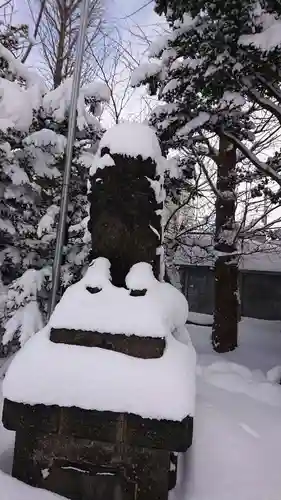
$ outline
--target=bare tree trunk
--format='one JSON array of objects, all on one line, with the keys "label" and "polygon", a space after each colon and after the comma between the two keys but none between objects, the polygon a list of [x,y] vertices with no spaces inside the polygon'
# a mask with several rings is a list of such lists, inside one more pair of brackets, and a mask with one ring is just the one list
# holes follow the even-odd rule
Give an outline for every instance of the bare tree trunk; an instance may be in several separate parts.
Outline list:
[{"label": "bare tree trunk", "polygon": [[[79,31],[80,21],[80,12],[81,0],[32,0],[36,3],[40,2],[40,9],[36,26],[34,33],[40,40],[42,54],[45,65],[46,77],[52,87],[57,88],[65,78],[72,77],[76,53],[76,44]],[[96,62],[91,56],[89,49],[94,43],[102,28],[104,12],[104,4],[103,0],[90,0],[87,33],[87,43],[85,49],[85,55],[82,76],[83,81],[92,81],[93,75],[96,69]]]},{"label": "bare tree trunk", "polygon": [[212,334],[212,342],[214,350],[218,352],[227,352],[233,350],[237,347],[238,313],[239,315],[238,306],[239,297],[238,290],[238,263],[235,238],[236,234],[235,225],[236,195],[235,197],[236,175],[236,150],[224,135],[220,137],[220,150],[217,175],[217,190],[219,194],[216,200],[216,224],[215,249],[218,254],[215,264],[215,299],[214,316]]},{"label": "bare tree trunk", "polygon": [[64,60],[65,35],[65,22],[63,18],[61,21],[59,35],[59,40],[56,57],[54,72],[53,81],[54,79],[54,88],[57,88],[62,82],[62,75]]}]

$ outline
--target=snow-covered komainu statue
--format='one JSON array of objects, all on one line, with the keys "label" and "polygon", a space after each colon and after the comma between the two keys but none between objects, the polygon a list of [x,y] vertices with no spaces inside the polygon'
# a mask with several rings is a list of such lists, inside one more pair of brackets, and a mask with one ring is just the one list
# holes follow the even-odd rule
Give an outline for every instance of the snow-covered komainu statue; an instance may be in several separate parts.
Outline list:
[{"label": "snow-covered komainu statue", "polygon": [[[175,485],[177,453],[186,451],[192,441],[194,408],[195,354],[185,326],[188,314],[188,305],[184,296],[173,286],[159,279],[161,251],[161,212],[164,195],[162,184],[164,163],[156,137],[149,127],[129,123],[116,126],[104,135],[98,152],[93,161],[90,198],[91,204],[90,228],[93,242],[93,260],[82,280],[67,289],[54,311],[47,326],[35,335],[16,356],[10,366],[4,382],[4,402],[3,423],[9,429],[17,430],[13,471],[14,476],[34,486],[46,488],[74,500],[82,498],[100,500],[167,500],[169,488]],[[185,343],[178,342],[177,338],[185,338]]]}]

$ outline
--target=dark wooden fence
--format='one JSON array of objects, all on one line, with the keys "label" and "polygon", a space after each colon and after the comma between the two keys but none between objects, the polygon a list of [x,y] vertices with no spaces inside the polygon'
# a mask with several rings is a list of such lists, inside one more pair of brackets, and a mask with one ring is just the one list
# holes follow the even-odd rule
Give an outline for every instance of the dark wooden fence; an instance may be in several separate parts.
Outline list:
[{"label": "dark wooden fence", "polygon": [[[241,270],[239,276],[239,284],[242,316],[268,320],[281,320],[281,273],[275,272],[256,271],[248,270]],[[189,302],[190,311],[207,314],[213,314],[214,300],[214,281],[212,268],[205,266],[181,266],[181,276],[183,291]]]}]

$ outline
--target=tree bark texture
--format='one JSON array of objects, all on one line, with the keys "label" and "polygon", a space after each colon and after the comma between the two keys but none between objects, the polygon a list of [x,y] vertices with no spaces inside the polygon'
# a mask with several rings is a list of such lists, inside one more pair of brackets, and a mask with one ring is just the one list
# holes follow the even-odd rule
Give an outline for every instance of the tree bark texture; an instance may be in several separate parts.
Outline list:
[{"label": "tree bark texture", "polygon": [[234,350],[237,346],[238,317],[239,313],[238,274],[238,261],[236,251],[236,237],[235,222],[236,200],[235,192],[236,182],[236,151],[235,147],[231,145],[225,136],[221,136],[220,143],[219,159],[217,163],[217,189],[218,193],[216,201],[216,221],[215,248],[217,255],[215,266],[215,279],[214,283],[215,297],[214,315],[212,333],[212,344],[215,351],[220,352],[226,352]]}]

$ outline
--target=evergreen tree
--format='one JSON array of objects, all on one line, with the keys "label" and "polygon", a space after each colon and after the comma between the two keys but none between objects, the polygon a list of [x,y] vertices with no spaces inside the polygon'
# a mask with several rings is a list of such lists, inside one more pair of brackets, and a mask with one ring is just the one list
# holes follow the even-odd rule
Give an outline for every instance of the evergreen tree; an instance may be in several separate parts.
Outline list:
[{"label": "evergreen tree", "polygon": [[[246,0],[207,1],[181,0],[156,0],[156,12],[165,15],[170,26],[170,33],[157,40],[150,49],[151,63],[139,68],[133,76],[133,84],[147,83],[150,93],[157,93],[164,104],[156,109],[151,118],[151,122],[156,128],[166,150],[170,148],[187,149],[197,158],[210,157],[217,168],[217,185],[212,187],[216,194],[216,218],[215,247],[217,251],[217,259],[215,267],[215,309],[212,341],[215,349],[220,352],[235,349],[237,342],[237,314],[238,304],[235,214],[236,202],[235,189],[237,175],[241,175],[241,166],[238,162],[237,150],[241,158],[247,158],[263,177],[269,177],[281,187],[281,178],[278,171],[280,163],[278,154],[262,163],[250,147],[255,138],[255,124],[251,116],[262,107],[281,123],[280,61],[281,55],[281,2]],[[261,188],[267,189],[269,195],[276,196],[275,192],[265,187],[266,181],[261,180]]]},{"label": "evergreen tree", "polygon": [[19,42],[18,38],[20,35],[16,29],[11,29],[1,34],[0,55],[1,81],[0,120],[0,187],[1,191],[0,246],[1,272],[4,283],[9,284],[22,271],[23,261],[25,256],[22,252],[22,241],[33,234],[33,223],[31,209],[38,195],[38,190],[33,180],[35,173],[29,157],[24,148],[24,141],[33,117],[33,108],[43,92],[43,86],[40,87],[38,80],[32,78],[32,73],[27,72],[25,67],[14,57],[9,47],[15,52]]},{"label": "evergreen tree", "polygon": [[[67,80],[55,90],[48,92],[37,75],[31,72],[13,56],[7,48],[0,44],[0,55],[9,78],[1,78],[2,97],[0,104],[1,161],[0,174],[3,204],[0,221],[1,235],[1,255],[3,280],[7,288],[4,297],[5,308],[2,313],[4,329],[3,343],[7,343],[15,336],[22,343],[31,335],[42,326],[47,309],[48,298],[51,285],[51,268],[53,260],[62,185],[66,139],[71,91],[71,79]],[[62,280],[64,287],[77,279],[81,273],[88,253],[86,234],[88,210],[87,195],[87,184],[88,170],[93,159],[93,155],[102,131],[99,121],[100,103],[108,99],[108,91],[103,85],[97,82],[81,89],[77,107],[77,130],[74,148],[68,217],[68,228],[63,257]]]}]

